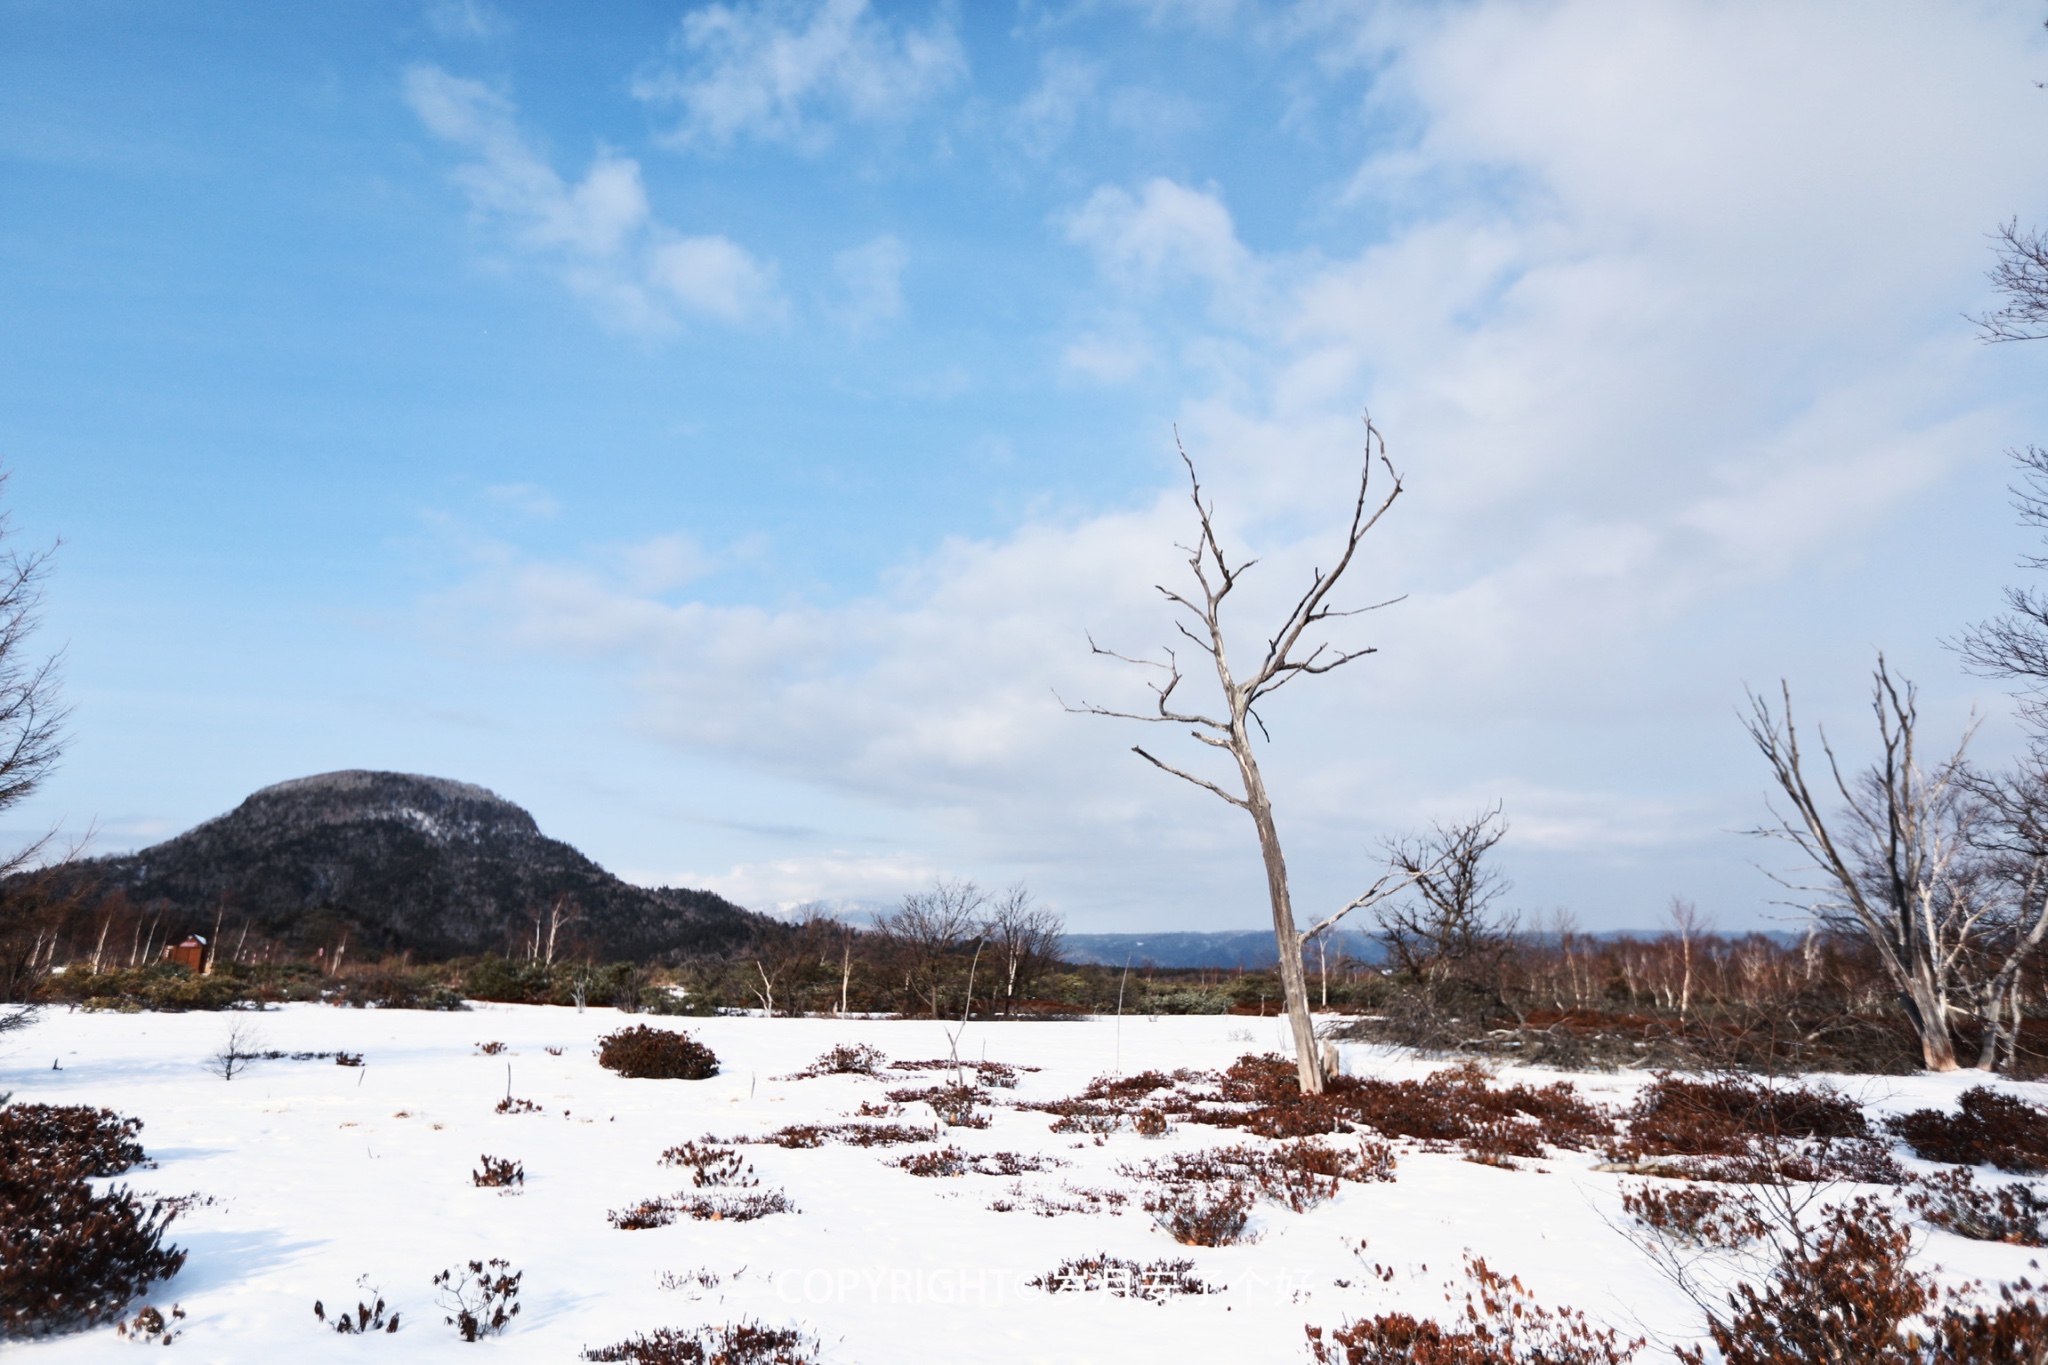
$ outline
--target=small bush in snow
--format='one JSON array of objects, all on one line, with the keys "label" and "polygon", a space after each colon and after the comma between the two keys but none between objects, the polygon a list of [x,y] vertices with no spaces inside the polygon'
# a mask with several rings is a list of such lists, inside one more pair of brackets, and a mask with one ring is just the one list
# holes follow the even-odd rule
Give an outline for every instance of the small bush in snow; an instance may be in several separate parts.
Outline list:
[{"label": "small bush in snow", "polygon": [[724,1326],[702,1328],[689,1332],[665,1328],[603,1348],[586,1348],[581,1358],[595,1362],[625,1362],[631,1365],[816,1365],[817,1341],[794,1329],[769,1327],[745,1321]]},{"label": "small bush in snow", "polygon": [[480,1157],[481,1169],[472,1172],[473,1183],[478,1187],[501,1188],[524,1184],[523,1162],[483,1155]]},{"label": "small bush in snow", "polygon": [[886,1146],[935,1141],[940,1133],[937,1127],[920,1127],[891,1123],[870,1124],[858,1123],[837,1124],[803,1124],[789,1125],[755,1141],[759,1141],[791,1149],[810,1149],[834,1143],[863,1147]]},{"label": "small bush in snow", "polygon": [[182,1329],[176,1325],[187,1316],[181,1306],[174,1304],[168,1319],[155,1307],[146,1305],[129,1320],[116,1323],[117,1336],[131,1339],[140,1344],[155,1344],[170,1345],[182,1335]]},{"label": "small bush in snow", "polygon": [[1219,1292],[1217,1287],[1206,1283],[1193,1274],[1193,1260],[1161,1260],[1145,1265],[1103,1254],[1098,1256],[1068,1260],[1051,1272],[1025,1282],[1029,1286],[1052,1294],[1092,1292],[1159,1302],[1178,1295],[1201,1295]]},{"label": "small bush in snow", "polygon": [[1747,1183],[1779,1181],[1900,1184],[1906,1178],[1881,1141],[1871,1136],[1861,1108],[1846,1097],[1828,1092],[1738,1078],[1698,1081],[1663,1074],[1641,1092],[1627,1113],[1627,1132],[1608,1145],[1610,1160],[1633,1171],[1676,1178]]},{"label": "small bush in snow", "polygon": [[688,1143],[665,1150],[660,1159],[661,1165],[686,1166],[693,1170],[693,1185],[698,1188],[713,1187],[749,1188],[758,1185],[758,1179],[751,1164],[730,1148],[700,1143]]},{"label": "small bush in snow", "polygon": [[865,1044],[854,1045],[840,1044],[829,1049],[811,1064],[787,1078],[793,1080],[840,1074],[875,1076],[887,1061],[886,1054],[878,1048]]},{"label": "small bush in snow", "polygon": [[1184,1245],[1211,1247],[1230,1245],[1247,1240],[1248,1217],[1256,1198],[1251,1189],[1234,1181],[1217,1184],[1201,1183],[1169,1186],[1146,1195],[1143,1206],[1160,1228]]},{"label": "small bush in snow", "polygon": [[522,1309],[517,1301],[524,1272],[513,1272],[508,1262],[500,1258],[486,1261],[473,1260],[441,1272],[433,1278],[438,1300],[448,1315],[444,1321],[456,1328],[463,1342],[476,1342],[489,1335],[501,1333]]},{"label": "small bush in snow", "polygon": [[315,1300],[313,1312],[317,1320],[342,1335],[378,1333],[395,1334],[400,1328],[400,1313],[386,1314],[386,1304],[380,1292],[369,1286],[365,1276],[358,1279],[358,1289],[367,1293],[372,1302],[364,1303],[360,1299],[353,1313],[343,1308],[330,1322],[322,1301]]},{"label": "small bush in snow", "polygon": [[[1466,1270],[1470,1284],[1462,1317],[1453,1327],[1398,1312],[1360,1320],[1328,1333],[1316,1325],[1306,1328],[1312,1358],[1320,1365],[1621,1365],[1642,1349],[1643,1341],[1622,1341],[1614,1330],[1595,1328],[1576,1310],[1543,1308],[1518,1279],[1497,1274],[1481,1259],[1467,1255]],[[1817,1356],[1798,1358],[1800,1362],[1861,1358]]]},{"label": "small bush in snow", "polygon": [[718,1060],[710,1048],[682,1033],[640,1025],[620,1030],[601,1038],[598,1058],[601,1065],[629,1078],[700,1080],[715,1076],[719,1069]]},{"label": "small bush in snow", "polygon": [[1648,1185],[1622,1194],[1623,1208],[1650,1234],[1664,1244],[1733,1250],[1756,1242],[1767,1234],[1770,1227],[1753,1201],[1732,1198],[1718,1188],[1687,1184],[1674,1187]]},{"label": "small bush in snow", "polygon": [[2048,1110],[1980,1085],[1963,1093],[1956,1115],[1927,1108],[1892,1119],[1887,1127],[1906,1140],[1922,1159],[1964,1165],[1988,1164],[2016,1174],[2038,1174],[2048,1171]]},{"label": "small bush in snow", "polygon": [[671,1225],[679,1214],[699,1221],[750,1221],[777,1213],[796,1212],[798,1208],[780,1190],[732,1194],[678,1195],[645,1201],[628,1209],[611,1211],[607,1216],[613,1226],[622,1230],[643,1230]]},{"label": "small bush in snow", "polygon": [[2048,1204],[2026,1184],[2013,1183],[1988,1190],[1977,1185],[1969,1169],[1955,1169],[1920,1178],[1917,1189],[1908,1196],[1908,1204],[1931,1225],[1968,1238],[2031,1247],[2048,1246]]},{"label": "small bush in snow", "polygon": [[[1960,1307],[1931,1278],[1908,1267],[1912,1238],[1883,1205],[1866,1197],[1828,1209],[1813,1234],[1787,1246],[1763,1287],[1743,1281],[1727,1297],[1725,1311],[1709,1312],[1708,1335],[1724,1365],[1799,1365],[1811,1361],[1853,1361],[1860,1365],[2021,1365],[2036,1360],[2048,1334],[2048,1301],[2026,1280],[2002,1287],[1997,1307]],[[1683,1365],[1704,1365],[1708,1353],[1700,1346],[1682,1346],[1675,1353]]]}]

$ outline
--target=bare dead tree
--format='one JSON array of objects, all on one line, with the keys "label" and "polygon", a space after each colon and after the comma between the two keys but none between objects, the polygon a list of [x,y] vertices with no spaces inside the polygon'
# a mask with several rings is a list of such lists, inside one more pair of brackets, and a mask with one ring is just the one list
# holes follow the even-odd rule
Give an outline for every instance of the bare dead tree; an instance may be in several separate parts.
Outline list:
[{"label": "bare dead tree", "polygon": [[1992,232],[1996,261],[1988,276],[2006,301],[1998,310],[1969,319],[1978,325],[1980,339],[1990,342],[2048,339],[2048,234],[2035,229],[2021,229],[2014,217]]},{"label": "bare dead tree", "polygon": [[[1216,714],[1182,709],[1175,695],[1184,679],[1173,647],[1165,647],[1160,658],[1137,657],[1102,648],[1090,637],[1091,652],[1162,674],[1164,680],[1147,684],[1154,695],[1154,711],[1137,713],[1083,703],[1071,711],[1184,727],[1194,740],[1229,754],[1236,771],[1235,790],[1163,760],[1137,745],[1134,752],[1163,771],[1201,788],[1247,813],[1253,823],[1264,863],[1287,1010],[1296,1047],[1300,1084],[1306,1093],[1321,1093],[1326,1078],[1312,1022],[1303,957],[1303,944],[1354,911],[1376,903],[1402,882],[1395,873],[1386,874],[1354,900],[1305,930],[1297,930],[1284,857],[1271,802],[1254,750],[1252,729],[1266,730],[1257,710],[1260,703],[1296,679],[1323,675],[1377,651],[1373,647],[1343,648],[1319,637],[1327,623],[1377,610],[1400,598],[1344,610],[1332,605],[1332,595],[1356,559],[1359,546],[1401,495],[1403,481],[1386,456],[1383,438],[1367,416],[1365,454],[1348,529],[1331,569],[1314,568],[1307,588],[1274,629],[1247,673],[1240,677],[1232,663],[1223,615],[1227,600],[1256,559],[1230,559],[1219,542],[1212,501],[1206,500],[1193,462],[1175,438],[1187,475],[1199,533],[1194,544],[1177,546],[1188,555],[1192,588],[1156,587],[1177,612],[1176,631],[1206,657],[1215,674],[1222,709]],[[1391,486],[1375,499],[1372,485],[1375,468],[1383,468]]]},{"label": "bare dead tree", "polygon": [[1677,939],[1680,946],[1681,979],[1676,1003],[1681,1024],[1688,1017],[1692,997],[1694,952],[1695,940],[1712,931],[1711,921],[1703,917],[1693,902],[1674,896],[1671,901],[1667,913],[1672,935]]},{"label": "bare dead tree", "polygon": [[1880,742],[1880,758],[1853,783],[1844,773],[1822,730],[1820,737],[1834,796],[1842,803],[1839,820],[1831,822],[1805,773],[1788,688],[1782,685],[1782,713],[1752,692],[1745,728],[1767,762],[1790,811],[1772,807],[1773,824],[1754,832],[1788,842],[1800,851],[1819,882],[1779,881],[1809,897],[1811,913],[1832,928],[1860,936],[1872,946],[1918,1037],[1927,1070],[1952,1072],[1957,1066],[1949,1023],[1951,995],[1990,908],[1969,857],[1976,810],[1969,797],[1964,754],[1968,733],[1949,756],[1926,768],[1919,759],[1915,688],[1893,680],[1880,654],[1873,678],[1872,706]]},{"label": "bare dead tree", "polygon": [[[1995,618],[1969,627],[1953,644],[1969,669],[1983,676],[2013,681],[2021,686],[2020,712],[2037,732],[2048,730],[2048,597],[2032,587],[2007,587],[2004,592],[2006,610]],[[2033,446],[2009,452],[2019,471],[2019,483],[2009,490],[2021,523],[2048,534],[2048,451]],[[2048,569],[2048,555],[2022,556],[2020,566],[2033,570]]]},{"label": "bare dead tree", "polygon": [[232,1022],[222,1046],[202,1063],[209,1072],[229,1082],[261,1054],[259,1029],[246,1022],[238,1020]]},{"label": "bare dead tree", "polygon": [[1486,859],[1507,833],[1508,825],[1497,805],[1466,821],[1435,824],[1430,835],[1388,843],[1388,860],[1410,886],[1406,898],[1383,900],[1375,909],[1381,939],[1396,969],[1434,987],[1456,972],[1490,974],[1512,944],[1518,917],[1494,908],[1510,884]]},{"label": "bare dead tree", "polygon": [[[15,807],[33,795],[56,767],[65,746],[57,657],[32,654],[30,640],[39,623],[43,584],[53,551],[24,551],[9,547],[0,550],[0,812]],[[4,997],[19,1000],[32,985],[36,970],[26,947],[38,939],[53,938],[73,906],[43,878],[21,878],[14,875],[40,865],[69,861],[77,847],[52,855],[55,829],[25,845],[0,855],[0,953],[26,965]],[[0,547],[12,534],[6,517],[0,514]],[[18,1024],[28,1016],[18,1011],[4,1015]],[[0,488],[7,477],[0,471]]]},{"label": "bare dead tree", "polygon": [[1973,822],[1973,839],[1987,860],[1982,870],[1990,911],[1978,927],[1971,994],[1980,1029],[1978,1069],[1994,1070],[2002,1057],[2009,1068],[2016,1057],[2022,1010],[2022,976],[2048,936],[2048,759],[2037,753],[2007,774],[1969,776],[1970,791],[1980,804],[1980,818]]},{"label": "bare dead tree", "polygon": [[901,955],[906,987],[929,1006],[932,1019],[941,1018],[943,997],[958,957],[979,938],[980,918],[988,898],[971,880],[941,879],[928,891],[906,894],[900,908],[877,920],[877,929],[890,939]]}]

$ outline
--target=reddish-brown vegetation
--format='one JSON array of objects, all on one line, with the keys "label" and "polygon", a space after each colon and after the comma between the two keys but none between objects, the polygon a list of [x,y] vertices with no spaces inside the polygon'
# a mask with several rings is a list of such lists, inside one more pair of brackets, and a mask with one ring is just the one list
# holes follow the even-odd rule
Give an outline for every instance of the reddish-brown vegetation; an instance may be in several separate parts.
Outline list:
[{"label": "reddish-brown vegetation", "polygon": [[1184,1259],[1155,1261],[1147,1265],[1103,1254],[1067,1260],[1054,1270],[1025,1282],[1050,1294],[1097,1292],[1161,1303],[1174,1296],[1218,1293],[1218,1287],[1206,1283],[1194,1274],[1194,1262]]},{"label": "reddish-brown vegetation", "polygon": [[1459,1323],[1450,1327],[1403,1313],[1386,1314],[1354,1322],[1326,1334],[1320,1327],[1307,1327],[1311,1357],[1320,1365],[1621,1365],[1640,1351],[1643,1341],[1623,1341],[1614,1330],[1593,1327],[1580,1312],[1570,1309],[1551,1310],[1540,1305],[1517,1278],[1502,1276],[1477,1257],[1467,1257],[1466,1272],[1471,1285]]},{"label": "reddish-brown vegetation", "polygon": [[0,1335],[18,1335],[113,1319],[153,1281],[171,1277],[184,1265],[185,1252],[162,1242],[175,1212],[162,1200],[146,1205],[124,1187],[96,1194],[87,1180],[119,1174],[144,1161],[143,1149],[134,1140],[142,1123],[88,1107],[25,1104],[0,1108]]},{"label": "reddish-brown vegetation", "polygon": [[719,1068],[718,1060],[710,1048],[682,1033],[640,1025],[616,1031],[599,1039],[599,1064],[628,1078],[700,1080],[715,1076]]},{"label": "reddish-brown vegetation", "polygon": [[722,1326],[702,1328],[687,1332],[674,1329],[660,1329],[605,1347],[584,1349],[582,1359],[594,1362],[624,1362],[630,1365],[816,1365],[818,1343],[795,1329],[767,1327],[757,1323],[744,1322]]},{"label": "reddish-brown vegetation", "polygon": [[1956,1169],[1921,1177],[1907,1201],[1910,1207],[1931,1225],[1967,1238],[2031,1247],[2048,1246],[2048,1204],[2027,1184],[2009,1183],[1989,1190],[1978,1185],[1969,1169]]},{"label": "reddish-brown vegetation", "polygon": [[1922,1159],[1965,1165],[1988,1164],[2016,1174],[2038,1174],[2048,1171],[2048,1109],[1980,1085],[1964,1092],[1954,1115],[1931,1109],[1918,1110],[1893,1119],[1886,1126],[1905,1140]]},{"label": "reddish-brown vegetation", "polygon": [[1626,1114],[1626,1132],[1607,1145],[1609,1160],[1636,1172],[1687,1179],[1744,1182],[1783,1180],[1814,1182],[1842,1180],[1861,1183],[1899,1184],[1906,1178],[1881,1141],[1871,1137],[1862,1109],[1848,1097],[1767,1080],[1729,1076],[1701,1082],[1662,1073],[1636,1097]]}]

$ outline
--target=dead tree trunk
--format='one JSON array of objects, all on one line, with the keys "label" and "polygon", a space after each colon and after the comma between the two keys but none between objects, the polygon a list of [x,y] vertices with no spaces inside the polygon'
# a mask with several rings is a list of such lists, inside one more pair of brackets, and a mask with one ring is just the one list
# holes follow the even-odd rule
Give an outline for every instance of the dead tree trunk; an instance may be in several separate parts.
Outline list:
[{"label": "dead tree trunk", "polygon": [[[1330,605],[1331,594],[1354,561],[1359,545],[1402,493],[1402,481],[1385,455],[1383,439],[1368,417],[1366,452],[1347,536],[1331,570],[1315,569],[1308,587],[1270,637],[1249,674],[1240,679],[1231,664],[1222,613],[1225,601],[1254,560],[1231,561],[1222,549],[1214,524],[1214,503],[1205,500],[1193,462],[1181,447],[1198,524],[1197,543],[1186,547],[1193,589],[1157,588],[1165,600],[1193,619],[1176,621],[1176,629],[1211,659],[1223,707],[1218,715],[1178,710],[1173,695],[1183,680],[1173,649],[1163,649],[1163,658],[1141,658],[1105,650],[1090,640],[1092,652],[1165,673],[1165,681],[1149,684],[1157,707],[1153,713],[1134,713],[1087,704],[1067,709],[1120,718],[1185,726],[1195,740],[1229,753],[1237,771],[1236,791],[1168,763],[1137,746],[1133,751],[1156,767],[1208,791],[1247,813],[1253,823],[1265,870],[1285,1003],[1295,1044],[1302,1091],[1320,1094],[1326,1078],[1311,1019],[1303,952],[1304,942],[1346,915],[1391,893],[1391,874],[1335,914],[1304,931],[1297,929],[1285,860],[1272,807],[1252,743],[1251,727],[1265,728],[1255,708],[1265,698],[1300,676],[1325,674],[1375,651],[1371,647],[1348,650],[1304,638],[1326,622],[1373,610],[1389,601],[1342,611]],[[1370,495],[1374,467],[1384,468],[1392,486],[1375,502]]]},{"label": "dead tree trunk", "polygon": [[1855,785],[1845,778],[1823,732],[1821,737],[1830,780],[1842,803],[1840,838],[1807,782],[1786,688],[1781,718],[1753,693],[1746,726],[1792,810],[1776,812],[1776,825],[1757,832],[1791,842],[1822,877],[1821,885],[1785,884],[1816,896],[1815,915],[1863,938],[1873,947],[1921,1044],[1924,1066],[1932,1072],[1958,1069],[1949,1022],[1951,988],[1982,917],[1981,901],[1966,867],[1969,815],[1965,807],[1963,746],[1931,772],[1921,766],[1916,751],[1915,689],[1896,685],[1880,656],[1874,677],[1873,702],[1882,749],[1879,759]]}]

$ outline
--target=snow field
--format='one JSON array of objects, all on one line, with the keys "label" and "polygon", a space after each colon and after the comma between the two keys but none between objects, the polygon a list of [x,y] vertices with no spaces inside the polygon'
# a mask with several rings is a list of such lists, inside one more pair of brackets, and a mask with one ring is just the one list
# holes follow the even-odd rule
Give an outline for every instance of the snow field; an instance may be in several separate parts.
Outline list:
[{"label": "snow field", "polygon": [[[466,1013],[383,1012],[296,1005],[256,1014],[44,1014],[0,1054],[0,1086],[21,1101],[101,1105],[146,1121],[141,1140],[157,1165],[120,1178],[143,1192],[210,1197],[174,1222],[171,1239],[191,1253],[184,1271],[146,1301],[188,1313],[174,1350],[186,1361],[558,1361],[641,1332],[754,1319],[815,1333],[828,1363],[1305,1361],[1302,1328],[1392,1310],[1441,1315],[1467,1249],[1527,1283],[1546,1306],[1573,1306],[1627,1334],[1690,1340],[1698,1313],[1618,1231],[1625,1177],[1592,1171],[1597,1155],[1561,1152],[1514,1172],[1402,1148],[1395,1182],[1355,1186],[1305,1215],[1262,1203],[1249,1245],[1182,1248],[1153,1226],[1119,1163],[1256,1139],[1236,1130],[1182,1124],[1162,1140],[1053,1134],[1053,1116],[1008,1107],[1005,1101],[1069,1097],[1111,1070],[1222,1068],[1243,1053],[1280,1049],[1279,1021],[1207,1016],[968,1025],[960,1055],[1019,1067],[1019,1088],[998,1092],[989,1130],[949,1129],[938,1140],[967,1150],[1056,1156],[1069,1166],[1023,1177],[918,1178],[885,1163],[921,1147],[739,1148],[766,1188],[786,1191],[800,1211],[742,1223],[689,1221],[637,1232],[613,1229],[606,1212],[690,1188],[690,1170],[657,1165],[662,1150],[694,1139],[762,1134],[790,1123],[838,1123],[889,1089],[939,1082],[939,1073],[783,1080],[836,1043],[871,1043],[896,1060],[948,1056],[946,1030],[933,1021],[640,1017],[548,1007],[478,1005]],[[1222,1293],[1155,1304],[1101,1294],[1047,1294],[1024,1284],[1070,1259],[1104,1253],[1140,1262],[1185,1258]],[[444,1322],[429,1281],[447,1267],[493,1256],[524,1272],[521,1313],[503,1336],[466,1346]],[[688,1031],[718,1052],[723,1073],[700,1082],[625,1080],[597,1067],[594,1039],[639,1021]],[[2016,1279],[2035,1253],[1928,1232],[1921,1256],[1959,1278]],[[1836,1078],[1877,1114],[1944,1104],[1982,1077]],[[320,1061],[259,1061],[229,1083],[202,1068],[235,1023],[257,1027],[259,1049],[363,1053],[362,1069]],[[1028,1190],[1117,1189],[1131,1196],[1121,1215],[989,1210],[1019,1179]],[[361,1275],[403,1316],[396,1336],[340,1337],[313,1319],[315,1298],[334,1312],[357,1302]],[[37,1365],[106,1360],[128,1347],[107,1327],[7,1348]],[[1421,1076],[1442,1064],[1346,1046],[1348,1072]],[[513,1193],[474,1187],[470,1174],[484,1154],[522,1161],[527,1182]],[[1599,1102],[1623,1105],[1644,1076],[1564,1076]],[[511,1092],[544,1112],[497,1115],[511,1067]],[[1527,1071],[1516,1077],[1548,1085],[1559,1073]],[[483,1041],[505,1042],[505,1056],[479,1055]],[[930,1123],[922,1105],[898,1121]]]}]

